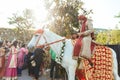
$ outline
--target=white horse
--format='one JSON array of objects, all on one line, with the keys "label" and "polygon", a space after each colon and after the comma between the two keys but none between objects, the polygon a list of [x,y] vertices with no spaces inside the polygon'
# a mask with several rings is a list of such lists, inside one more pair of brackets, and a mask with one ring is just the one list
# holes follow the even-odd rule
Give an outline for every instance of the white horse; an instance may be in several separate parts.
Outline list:
[{"label": "white horse", "polygon": [[[42,31],[38,34],[35,34],[31,40],[28,45],[29,48],[35,47],[37,45],[44,45],[48,43],[49,43],[51,48],[55,51],[56,55],[59,56],[61,52],[61,48],[63,45],[62,40],[64,40],[64,37],[62,37],[48,30],[42,30],[44,31],[40,30]],[[61,65],[65,68],[68,75],[68,80],[75,80],[75,72],[77,64],[77,61],[73,59],[72,60],[73,49],[74,47],[72,43],[71,39],[65,39],[65,43],[66,41],[65,46],[63,59]],[[112,51],[113,63],[113,73],[115,80],[120,80],[119,76],[118,75],[118,69],[117,65],[118,65],[117,63],[116,54],[113,49],[109,49]]]}]

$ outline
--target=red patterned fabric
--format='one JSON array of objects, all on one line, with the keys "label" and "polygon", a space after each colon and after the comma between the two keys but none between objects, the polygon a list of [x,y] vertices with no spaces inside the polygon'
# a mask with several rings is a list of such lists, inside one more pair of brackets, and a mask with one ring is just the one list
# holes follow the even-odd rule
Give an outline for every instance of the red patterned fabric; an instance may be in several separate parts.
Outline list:
[{"label": "red patterned fabric", "polygon": [[[112,53],[110,49],[111,48],[109,48],[105,46],[95,46],[95,50],[93,54],[94,54],[92,58],[93,66],[93,67],[90,66],[88,61],[86,60],[84,60],[85,67],[86,71],[86,74],[85,74],[88,78],[88,80],[114,80],[112,72]],[[80,78],[79,80],[81,80]]]}]

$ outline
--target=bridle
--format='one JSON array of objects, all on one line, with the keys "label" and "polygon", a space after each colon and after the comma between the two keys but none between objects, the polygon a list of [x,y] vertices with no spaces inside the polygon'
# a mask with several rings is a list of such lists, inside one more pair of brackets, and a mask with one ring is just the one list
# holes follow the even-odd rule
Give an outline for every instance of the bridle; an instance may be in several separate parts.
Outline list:
[{"label": "bridle", "polygon": [[[36,42],[35,47],[39,47],[37,48],[44,46],[42,47],[47,46],[48,46],[52,44],[53,44],[66,40],[66,38],[65,38],[58,40],[48,43],[47,44],[47,39],[46,38],[43,34],[42,32],[41,35],[37,35],[39,36]],[[38,44],[38,43],[41,38],[42,35],[45,40],[45,44],[39,45]]]}]

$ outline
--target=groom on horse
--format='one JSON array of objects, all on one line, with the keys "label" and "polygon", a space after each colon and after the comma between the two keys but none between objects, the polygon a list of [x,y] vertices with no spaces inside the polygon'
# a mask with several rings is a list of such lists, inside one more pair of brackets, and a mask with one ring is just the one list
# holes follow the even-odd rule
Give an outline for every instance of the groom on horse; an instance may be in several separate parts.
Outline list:
[{"label": "groom on horse", "polygon": [[81,24],[80,31],[80,32],[76,34],[80,36],[76,39],[74,40],[76,40],[75,43],[73,53],[73,59],[78,60],[78,64],[76,70],[76,75],[78,79],[87,80],[86,72],[84,68],[82,68],[86,66],[83,66],[83,61],[82,63],[81,58],[88,60],[89,63],[92,67],[93,65],[93,64],[91,60],[91,56],[92,58],[91,54],[95,45],[94,45],[92,41],[94,38],[94,31],[92,21],[91,19],[87,19],[84,15],[79,15],[81,16],[78,16],[79,23]]},{"label": "groom on horse", "polygon": [[77,60],[79,57],[82,57],[89,60],[90,58],[91,60],[91,49],[92,51],[91,44],[92,40],[94,37],[94,31],[92,21],[91,19],[87,19],[84,15],[79,15],[81,16],[78,16],[79,23],[81,23],[80,32],[78,33],[79,37],[76,42],[74,47],[73,54],[73,59]]}]

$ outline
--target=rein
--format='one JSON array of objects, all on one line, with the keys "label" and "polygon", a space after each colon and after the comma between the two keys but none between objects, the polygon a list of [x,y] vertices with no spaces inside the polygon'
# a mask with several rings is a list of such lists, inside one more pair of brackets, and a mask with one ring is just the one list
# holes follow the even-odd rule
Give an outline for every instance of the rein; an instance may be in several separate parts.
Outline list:
[{"label": "rein", "polygon": [[60,42],[65,40],[65,38],[63,39],[52,42],[46,44],[44,45],[49,45]]},{"label": "rein", "polygon": [[[48,43],[41,45],[37,46],[39,41],[41,37],[40,35],[36,43],[35,47],[39,47],[37,48],[46,46],[60,42],[65,40],[66,38],[58,40]],[[46,42],[47,42],[46,38],[43,36]]]}]

